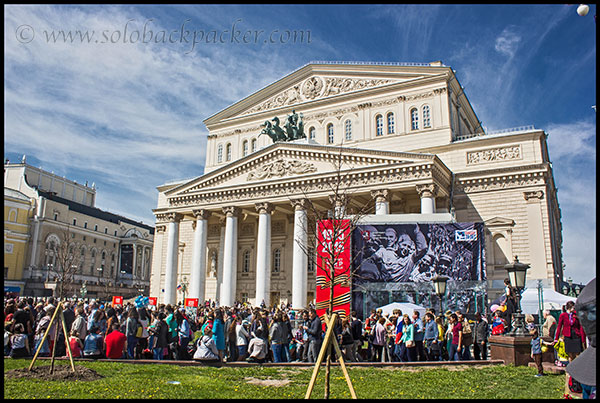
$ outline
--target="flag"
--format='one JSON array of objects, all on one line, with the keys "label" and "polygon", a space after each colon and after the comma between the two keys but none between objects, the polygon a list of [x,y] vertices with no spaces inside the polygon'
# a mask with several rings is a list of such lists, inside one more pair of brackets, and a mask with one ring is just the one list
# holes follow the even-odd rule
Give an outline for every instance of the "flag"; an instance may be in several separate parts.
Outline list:
[{"label": "flag", "polygon": [[177,287],[177,290],[180,290],[182,287],[180,283]]}]

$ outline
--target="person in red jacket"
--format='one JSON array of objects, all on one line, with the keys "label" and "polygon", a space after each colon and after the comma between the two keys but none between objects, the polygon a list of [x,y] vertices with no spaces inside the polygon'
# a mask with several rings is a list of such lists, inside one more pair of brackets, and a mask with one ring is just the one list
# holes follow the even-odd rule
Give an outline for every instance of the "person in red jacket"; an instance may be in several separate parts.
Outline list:
[{"label": "person in red jacket", "polygon": [[127,337],[123,333],[118,330],[120,326],[118,322],[114,322],[110,325],[112,326],[112,331],[106,337],[104,341],[105,345],[106,354],[107,358],[114,359],[118,359],[126,357],[126,353]]},{"label": "person in red jacket", "polygon": [[569,357],[569,362],[573,361],[586,347],[586,334],[579,320],[576,315],[574,308],[575,303],[572,301],[567,301],[565,308],[567,310],[560,315],[554,339],[555,344],[562,336],[565,347],[565,351]]}]

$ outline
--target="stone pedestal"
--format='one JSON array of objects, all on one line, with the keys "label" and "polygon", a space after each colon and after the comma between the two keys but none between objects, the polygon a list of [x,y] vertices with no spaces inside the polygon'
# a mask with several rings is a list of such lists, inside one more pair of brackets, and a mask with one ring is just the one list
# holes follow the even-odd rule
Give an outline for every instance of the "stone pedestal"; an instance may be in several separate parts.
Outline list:
[{"label": "stone pedestal", "polygon": [[503,335],[493,335],[489,337],[488,341],[490,348],[490,358],[493,360],[503,360],[506,365],[527,366],[529,362],[533,361],[530,356],[531,352],[531,347],[530,343],[532,338],[530,336],[518,337]]}]

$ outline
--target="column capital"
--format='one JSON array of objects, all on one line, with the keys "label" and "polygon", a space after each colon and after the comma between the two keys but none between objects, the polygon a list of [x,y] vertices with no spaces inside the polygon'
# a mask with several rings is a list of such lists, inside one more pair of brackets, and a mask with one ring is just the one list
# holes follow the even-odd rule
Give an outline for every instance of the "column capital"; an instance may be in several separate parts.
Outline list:
[{"label": "column capital", "polygon": [[224,214],[226,214],[227,217],[236,217],[238,216],[240,212],[240,208],[233,206],[229,206],[227,207],[222,207],[222,210]]},{"label": "column capital", "polygon": [[193,210],[192,211],[193,215],[195,216],[197,220],[200,219],[207,219],[210,217],[211,213],[211,212],[205,209],[195,209]]},{"label": "column capital", "polygon": [[335,204],[334,208],[335,207],[339,207],[338,208],[343,206],[346,205],[347,201],[347,196],[344,194],[338,194],[337,197],[333,195],[329,195],[329,200],[332,205]]},{"label": "column capital", "polygon": [[304,210],[307,208],[308,200],[309,199],[303,198],[299,199],[289,200],[296,211],[300,210]]},{"label": "column capital", "polygon": [[378,189],[376,190],[371,190],[370,193],[372,197],[377,203],[388,202],[390,197],[390,192],[386,189]]},{"label": "column capital", "polygon": [[438,191],[438,186],[432,183],[430,184],[416,185],[416,190],[419,194],[421,198],[430,198],[435,197]]},{"label": "column capital", "polygon": [[165,214],[165,217],[168,222],[179,222],[182,218],[182,214],[174,212],[170,212]]},{"label": "column capital", "polygon": [[164,233],[166,230],[166,226],[164,225],[156,225],[155,227],[156,233]]},{"label": "column capital", "polygon": [[259,203],[255,204],[256,211],[260,214],[270,214],[274,209],[274,205],[271,203],[265,202],[263,203]]}]

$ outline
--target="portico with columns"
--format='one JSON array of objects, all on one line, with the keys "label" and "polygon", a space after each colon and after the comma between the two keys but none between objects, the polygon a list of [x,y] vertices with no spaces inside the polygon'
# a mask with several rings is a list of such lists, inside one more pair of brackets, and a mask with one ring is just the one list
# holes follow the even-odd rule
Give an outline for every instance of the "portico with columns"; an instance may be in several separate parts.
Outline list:
[{"label": "portico with columns", "polygon": [[[436,214],[451,214],[459,221],[488,221],[496,217],[517,222],[510,239],[515,244],[511,251],[523,257],[535,256],[538,273],[552,277],[560,265],[560,219],[552,174],[547,155],[543,131],[533,129],[496,136],[487,136],[466,97],[460,97],[462,89],[451,68],[437,62],[423,65],[385,65],[318,63],[309,64],[204,120],[208,133],[204,174],[190,180],[175,181],[159,186],[152,267],[151,292],[162,303],[177,303],[184,296],[175,289],[183,275],[191,281],[186,297],[217,301],[221,305],[231,306],[235,301],[247,301],[253,305],[290,302],[294,308],[304,308],[315,296],[315,259],[310,254],[307,201],[322,211],[335,209],[330,200],[332,184],[337,181],[348,197],[349,214],[369,204],[371,213],[384,223],[387,216],[409,215],[417,221],[419,213],[433,221]],[[301,115],[306,139],[275,142],[261,132],[270,122],[283,123],[293,112]],[[550,204],[525,202],[522,196],[514,197],[514,192],[544,192]],[[534,242],[523,242],[530,227],[539,232]],[[489,274],[499,266],[490,259],[486,266]],[[526,223],[521,218],[521,210],[528,212]]]}]

